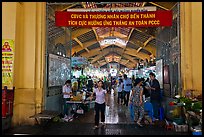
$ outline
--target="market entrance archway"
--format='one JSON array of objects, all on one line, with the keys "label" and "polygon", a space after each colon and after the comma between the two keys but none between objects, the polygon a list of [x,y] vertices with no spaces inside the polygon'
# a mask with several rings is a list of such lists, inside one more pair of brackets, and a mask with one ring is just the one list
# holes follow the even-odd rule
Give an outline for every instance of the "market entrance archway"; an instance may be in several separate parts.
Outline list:
[{"label": "market entrance archway", "polygon": [[[93,69],[100,68],[105,69],[114,65],[114,64],[118,64],[119,68],[137,69],[141,70],[152,65],[156,65],[156,61],[162,61],[162,70],[159,70],[161,75],[164,75],[163,68],[165,73],[169,73],[168,77],[165,77],[164,81],[160,81],[164,90],[164,95],[167,97],[172,97],[177,94],[180,87],[180,40],[179,33],[180,29],[179,20],[179,3],[173,2],[169,3],[147,2],[116,3],[116,2],[111,3],[101,2],[80,2],[78,3],[47,3],[47,54],[54,54],[61,57],[62,62],[67,62],[62,57],[84,57],[90,62]],[[172,10],[173,14],[172,22],[172,26],[168,27],[103,27],[78,27],[80,26],[65,28],[67,27],[55,27],[55,11],[77,10],[81,9],[88,10],[93,10],[99,8],[112,10],[115,8],[133,9],[142,8],[144,9],[152,6],[157,10],[161,10],[165,11]],[[49,102],[60,98],[52,95],[58,95],[62,86],[58,86],[63,83],[63,79],[60,79],[59,82],[47,87],[46,92],[46,108],[49,109],[53,107]],[[48,63],[46,81],[48,86],[51,81],[56,81],[54,75],[49,75],[50,71]],[[71,63],[67,60],[70,64],[66,72],[70,72],[74,69],[80,69],[81,67],[72,68]],[[72,77],[72,73],[68,73],[67,77]],[[60,111],[60,106],[54,107]],[[46,62],[49,62],[49,55]],[[59,63],[59,58],[55,61]],[[61,68],[60,64],[57,68]]]}]

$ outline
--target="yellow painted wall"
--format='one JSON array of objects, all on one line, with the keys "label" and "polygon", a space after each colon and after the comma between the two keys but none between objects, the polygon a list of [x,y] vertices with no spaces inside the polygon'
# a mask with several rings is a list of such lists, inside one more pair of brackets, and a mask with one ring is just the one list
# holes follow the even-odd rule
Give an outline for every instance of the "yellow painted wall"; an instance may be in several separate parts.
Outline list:
[{"label": "yellow painted wall", "polygon": [[202,3],[200,2],[181,2],[181,53],[181,78],[183,87],[183,91],[188,89],[192,89],[195,90],[194,94],[198,94],[202,93]]},{"label": "yellow painted wall", "polygon": [[[14,39],[15,41],[15,30],[16,32],[15,24],[16,20],[15,22],[16,16],[16,2],[6,3],[8,2],[2,2],[2,13],[3,11],[2,16],[2,40],[3,38],[6,39]],[[6,13],[8,14],[3,14]]]},{"label": "yellow painted wall", "polygon": [[45,48],[45,22],[46,20],[45,3],[27,2],[12,2],[6,3],[8,2],[3,2],[3,6],[2,13],[3,17],[2,24],[3,32],[2,39],[11,38],[15,40],[15,47],[14,78],[15,93],[14,96],[14,113],[12,121],[13,125],[33,124],[35,120],[29,119],[29,116],[41,111],[43,107],[43,87],[44,85],[43,80],[44,76]]}]

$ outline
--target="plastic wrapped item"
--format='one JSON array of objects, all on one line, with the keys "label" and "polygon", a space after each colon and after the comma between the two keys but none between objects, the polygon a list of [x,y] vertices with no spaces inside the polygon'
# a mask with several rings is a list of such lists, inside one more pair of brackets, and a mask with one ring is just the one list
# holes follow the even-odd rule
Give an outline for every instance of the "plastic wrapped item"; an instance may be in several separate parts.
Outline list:
[{"label": "plastic wrapped item", "polygon": [[89,104],[89,108],[91,109],[94,108],[95,104],[95,101],[91,101]]},{"label": "plastic wrapped item", "polygon": [[173,123],[174,127],[176,132],[188,132],[188,125],[184,124],[185,125],[179,125],[174,122]]},{"label": "plastic wrapped item", "polygon": [[193,135],[202,135],[202,126],[199,125],[199,126],[192,127],[190,128],[192,132]]},{"label": "plastic wrapped item", "polygon": [[79,109],[75,112],[78,114],[84,114],[84,110],[83,109]]},{"label": "plastic wrapped item", "polygon": [[105,112],[106,116],[109,116],[110,111],[109,113],[110,109],[110,106],[107,106],[106,104]]}]

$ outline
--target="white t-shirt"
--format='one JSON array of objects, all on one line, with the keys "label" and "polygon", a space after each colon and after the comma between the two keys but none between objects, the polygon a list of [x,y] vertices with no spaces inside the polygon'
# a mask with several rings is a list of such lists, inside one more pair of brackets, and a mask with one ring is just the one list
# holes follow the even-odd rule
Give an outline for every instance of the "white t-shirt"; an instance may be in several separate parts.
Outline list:
[{"label": "white t-shirt", "polygon": [[94,88],[94,91],[92,91],[96,94],[96,98],[95,102],[99,104],[101,104],[105,103],[105,96],[107,92],[107,91],[103,89],[102,88],[100,92],[98,88]]},{"label": "white t-shirt", "polygon": [[[64,92],[68,93],[72,92],[71,87],[69,86],[64,85],[63,88],[63,93],[66,93]],[[70,98],[70,95],[67,95],[63,94],[63,98]]]}]

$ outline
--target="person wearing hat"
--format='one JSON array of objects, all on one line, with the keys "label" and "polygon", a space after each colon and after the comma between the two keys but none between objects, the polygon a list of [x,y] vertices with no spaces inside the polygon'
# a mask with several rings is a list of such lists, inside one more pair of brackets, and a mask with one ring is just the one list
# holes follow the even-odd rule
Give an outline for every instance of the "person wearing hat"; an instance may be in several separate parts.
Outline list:
[{"label": "person wearing hat", "polygon": [[137,77],[134,83],[134,87],[132,89],[132,93],[130,97],[130,102],[128,103],[132,103],[134,107],[134,121],[141,127],[142,127],[141,120],[143,119],[144,115],[144,109],[143,94],[142,79],[138,78]]}]

